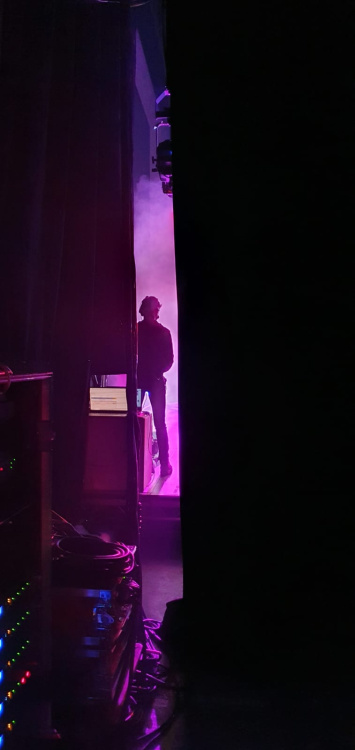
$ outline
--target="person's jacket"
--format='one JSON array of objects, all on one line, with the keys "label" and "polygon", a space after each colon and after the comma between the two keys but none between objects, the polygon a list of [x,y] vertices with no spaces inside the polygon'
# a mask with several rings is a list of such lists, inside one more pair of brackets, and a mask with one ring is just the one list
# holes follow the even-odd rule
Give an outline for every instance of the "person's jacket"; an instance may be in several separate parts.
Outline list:
[{"label": "person's jacket", "polygon": [[137,371],[138,383],[138,387],[145,387],[146,391],[151,388],[155,381],[160,379],[171,367],[174,361],[173,348],[171,334],[169,330],[158,322],[148,322],[144,320],[138,323],[138,366]]}]

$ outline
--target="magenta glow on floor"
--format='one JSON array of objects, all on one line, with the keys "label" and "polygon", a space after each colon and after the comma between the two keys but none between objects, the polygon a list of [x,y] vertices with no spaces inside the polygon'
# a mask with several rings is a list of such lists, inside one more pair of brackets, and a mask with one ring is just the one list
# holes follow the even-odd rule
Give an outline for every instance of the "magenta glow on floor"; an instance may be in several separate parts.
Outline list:
[{"label": "magenta glow on floor", "polygon": [[[178,403],[167,404],[166,415],[166,421],[169,439],[170,455],[170,462],[173,468],[171,476],[163,478],[160,477],[160,469],[159,464],[155,469],[154,475],[150,483],[145,489],[143,494],[171,496],[180,497],[179,460],[179,434],[178,411]],[[146,402],[147,406],[147,411],[151,406]]]}]

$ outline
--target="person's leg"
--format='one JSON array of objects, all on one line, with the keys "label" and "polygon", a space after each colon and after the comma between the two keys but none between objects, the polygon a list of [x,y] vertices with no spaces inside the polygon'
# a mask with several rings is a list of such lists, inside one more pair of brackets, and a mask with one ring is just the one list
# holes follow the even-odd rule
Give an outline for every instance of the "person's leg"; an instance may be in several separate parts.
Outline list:
[{"label": "person's leg", "polygon": [[160,378],[149,391],[149,395],[151,403],[159,450],[159,458],[161,466],[161,476],[170,475],[172,469],[169,462],[169,444],[165,418],[166,410],[166,378]]},{"label": "person's leg", "polygon": [[146,392],[146,389],[140,388],[141,392],[141,404],[140,409],[142,412],[143,408],[143,404]]}]

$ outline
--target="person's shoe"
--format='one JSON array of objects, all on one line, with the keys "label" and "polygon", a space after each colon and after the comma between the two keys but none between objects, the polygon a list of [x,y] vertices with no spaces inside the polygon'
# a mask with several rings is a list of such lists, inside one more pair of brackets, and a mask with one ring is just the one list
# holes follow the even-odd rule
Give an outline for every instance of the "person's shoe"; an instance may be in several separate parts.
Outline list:
[{"label": "person's shoe", "polygon": [[160,474],[161,477],[167,477],[171,475],[173,470],[173,468],[170,463],[166,464],[161,465],[161,469]]}]

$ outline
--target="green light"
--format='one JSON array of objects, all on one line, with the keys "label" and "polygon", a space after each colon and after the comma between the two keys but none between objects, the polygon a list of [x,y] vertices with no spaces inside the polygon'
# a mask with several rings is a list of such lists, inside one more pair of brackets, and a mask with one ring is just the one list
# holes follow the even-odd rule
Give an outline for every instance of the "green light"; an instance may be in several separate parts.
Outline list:
[{"label": "green light", "polygon": [[23,616],[22,615],[21,620],[25,620],[25,617]]},{"label": "green light", "polygon": [[20,652],[17,652],[17,655],[20,656]]},{"label": "green light", "polygon": [[26,640],[26,643],[28,644],[31,642],[28,640]]}]

